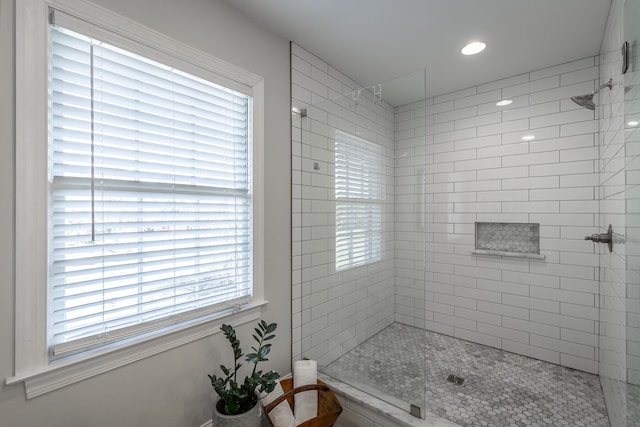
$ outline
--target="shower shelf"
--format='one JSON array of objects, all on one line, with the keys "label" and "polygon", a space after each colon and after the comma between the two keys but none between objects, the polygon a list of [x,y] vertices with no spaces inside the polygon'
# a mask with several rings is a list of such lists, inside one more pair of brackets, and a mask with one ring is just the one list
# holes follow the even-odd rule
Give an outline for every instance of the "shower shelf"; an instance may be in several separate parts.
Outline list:
[{"label": "shower shelf", "polygon": [[545,255],[529,253],[515,252],[504,251],[492,250],[487,250],[477,249],[470,252],[474,255],[479,255],[496,256],[512,258],[519,258],[537,260],[545,260]]}]

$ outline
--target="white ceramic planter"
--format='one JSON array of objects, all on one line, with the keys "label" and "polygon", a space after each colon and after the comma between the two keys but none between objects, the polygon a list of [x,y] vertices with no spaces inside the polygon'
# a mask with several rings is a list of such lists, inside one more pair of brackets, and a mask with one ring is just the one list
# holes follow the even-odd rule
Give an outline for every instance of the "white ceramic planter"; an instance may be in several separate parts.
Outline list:
[{"label": "white ceramic planter", "polygon": [[217,407],[222,405],[222,401],[218,399],[213,407],[212,414],[212,423],[213,427],[261,427],[262,413],[262,409],[259,402],[250,410],[242,414],[236,415],[225,415],[219,412]]}]

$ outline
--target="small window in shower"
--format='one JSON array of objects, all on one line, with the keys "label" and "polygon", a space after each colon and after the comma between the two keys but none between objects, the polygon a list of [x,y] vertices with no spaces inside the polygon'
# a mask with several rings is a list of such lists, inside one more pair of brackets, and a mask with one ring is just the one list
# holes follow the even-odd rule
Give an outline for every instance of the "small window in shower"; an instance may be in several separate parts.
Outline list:
[{"label": "small window in shower", "polygon": [[337,271],[376,262],[382,260],[383,242],[383,230],[385,191],[385,172],[384,149],[379,145],[339,130],[337,129],[335,143],[335,187],[336,209],[336,252],[335,259]]}]

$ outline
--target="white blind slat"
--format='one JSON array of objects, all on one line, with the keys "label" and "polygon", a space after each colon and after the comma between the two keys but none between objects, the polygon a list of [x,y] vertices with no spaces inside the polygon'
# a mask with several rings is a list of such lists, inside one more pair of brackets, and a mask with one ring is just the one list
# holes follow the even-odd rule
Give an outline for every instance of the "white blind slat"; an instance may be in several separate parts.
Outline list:
[{"label": "white blind slat", "polygon": [[[180,286],[173,286],[167,280],[149,285],[142,286],[138,285],[123,286],[109,291],[110,297],[108,306],[114,307],[144,304],[150,301],[168,301],[169,306],[176,299],[186,294],[198,294],[202,293],[208,295],[213,291],[216,295],[229,294],[236,294],[249,289],[238,287],[230,281],[227,286],[210,286],[200,283],[187,283]],[[90,316],[94,316],[93,312],[85,310],[92,307],[103,306],[102,295],[98,290],[75,295],[71,297],[66,296],[54,298],[53,303],[54,309],[64,308],[67,310],[64,321]],[[103,309],[100,315],[105,315],[111,310]]]},{"label": "white blind slat", "polygon": [[215,297],[204,301],[204,306],[183,310],[178,313],[172,313],[171,308],[166,309],[152,313],[156,316],[143,323],[133,322],[130,326],[126,323],[129,318],[125,317],[118,322],[110,322],[108,331],[104,333],[103,328],[98,328],[94,326],[87,326],[79,328],[68,334],[69,340],[53,347],[52,352],[54,356],[63,355],[106,344],[128,338],[134,335],[139,335],[175,324],[184,323],[202,316],[232,312],[236,306],[250,300],[250,296],[240,296],[231,301],[220,302]]},{"label": "white blind slat", "polygon": [[211,314],[252,296],[252,219],[250,145],[251,97],[52,24],[50,28],[50,76],[49,159],[50,199],[49,338],[52,354],[58,357],[143,333],[204,314]]}]

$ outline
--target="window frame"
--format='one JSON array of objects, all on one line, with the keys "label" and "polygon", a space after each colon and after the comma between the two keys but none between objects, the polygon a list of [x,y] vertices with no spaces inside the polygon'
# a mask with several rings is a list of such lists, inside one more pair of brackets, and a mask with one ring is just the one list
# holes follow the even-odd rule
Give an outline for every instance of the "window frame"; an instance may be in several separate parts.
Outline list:
[{"label": "window frame", "polygon": [[[22,0],[16,4],[16,125],[15,324],[15,375],[7,379],[6,384],[24,382],[28,399],[152,355],[216,333],[223,322],[238,325],[258,319],[265,304],[264,295],[264,84],[262,77],[221,60],[85,0]],[[108,42],[154,60],[247,94],[253,98],[253,119],[251,130],[253,137],[252,169],[253,191],[253,300],[246,306],[224,311],[127,340],[118,344],[51,363],[47,346],[47,282],[48,226],[47,222],[48,100],[48,25],[51,9],[79,19],[98,33],[109,34]]]}]

